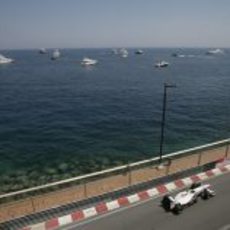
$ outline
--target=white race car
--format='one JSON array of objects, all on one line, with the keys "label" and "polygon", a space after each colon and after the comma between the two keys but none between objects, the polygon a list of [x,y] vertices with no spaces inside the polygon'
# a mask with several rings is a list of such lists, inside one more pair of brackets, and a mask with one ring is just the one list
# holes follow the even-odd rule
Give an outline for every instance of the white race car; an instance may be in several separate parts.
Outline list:
[{"label": "white race car", "polygon": [[175,214],[179,214],[183,209],[184,207],[189,206],[197,202],[198,197],[200,197],[204,199],[207,199],[216,195],[214,191],[210,189],[210,184],[207,184],[195,183],[191,185],[190,189],[189,189],[186,191],[179,192],[173,199],[173,197],[169,195],[165,195],[162,200],[161,203],[163,207],[166,211],[171,211],[175,213]]}]

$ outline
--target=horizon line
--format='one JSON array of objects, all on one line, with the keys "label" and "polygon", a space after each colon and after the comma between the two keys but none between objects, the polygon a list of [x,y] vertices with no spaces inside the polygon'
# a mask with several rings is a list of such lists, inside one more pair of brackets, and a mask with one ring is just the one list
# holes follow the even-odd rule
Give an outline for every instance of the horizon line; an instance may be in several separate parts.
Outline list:
[{"label": "horizon line", "polygon": [[8,50],[38,50],[42,48],[48,49],[118,49],[122,48],[131,49],[212,49],[217,48],[226,49],[230,49],[230,47],[222,46],[114,46],[108,47],[110,46],[106,46],[104,47],[36,47],[18,48],[0,48],[1,51]]}]

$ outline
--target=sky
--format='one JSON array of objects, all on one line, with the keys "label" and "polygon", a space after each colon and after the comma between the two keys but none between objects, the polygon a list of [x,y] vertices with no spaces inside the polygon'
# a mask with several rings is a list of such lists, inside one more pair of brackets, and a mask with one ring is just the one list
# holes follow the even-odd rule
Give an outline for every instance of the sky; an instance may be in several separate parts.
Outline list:
[{"label": "sky", "polygon": [[13,49],[36,48],[90,48],[113,47],[217,47],[230,47],[230,0],[0,0],[0,49]]}]

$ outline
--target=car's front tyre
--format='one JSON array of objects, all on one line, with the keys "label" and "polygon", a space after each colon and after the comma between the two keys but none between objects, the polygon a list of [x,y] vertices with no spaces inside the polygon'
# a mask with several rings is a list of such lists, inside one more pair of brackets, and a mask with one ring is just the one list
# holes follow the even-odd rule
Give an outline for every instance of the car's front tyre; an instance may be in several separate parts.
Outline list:
[{"label": "car's front tyre", "polygon": [[202,193],[201,195],[202,199],[206,200],[210,198],[210,195],[208,191],[207,190],[206,188]]}]

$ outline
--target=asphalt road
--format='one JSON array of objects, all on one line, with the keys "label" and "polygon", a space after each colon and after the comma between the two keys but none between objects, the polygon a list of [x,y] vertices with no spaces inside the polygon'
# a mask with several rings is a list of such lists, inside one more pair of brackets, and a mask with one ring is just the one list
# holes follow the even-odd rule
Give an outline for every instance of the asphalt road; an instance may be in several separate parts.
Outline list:
[{"label": "asphalt road", "polygon": [[137,205],[128,207],[111,213],[100,216],[75,224],[67,226],[60,229],[71,230],[175,230],[230,230],[230,173],[210,180],[209,181],[217,194],[215,197],[206,201],[199,199],[197,203],[192,206],[187,208],[179,215],[174,215],[174,214],[165,212],[160,205],[161,198],[156,199],[141,203]]}]

